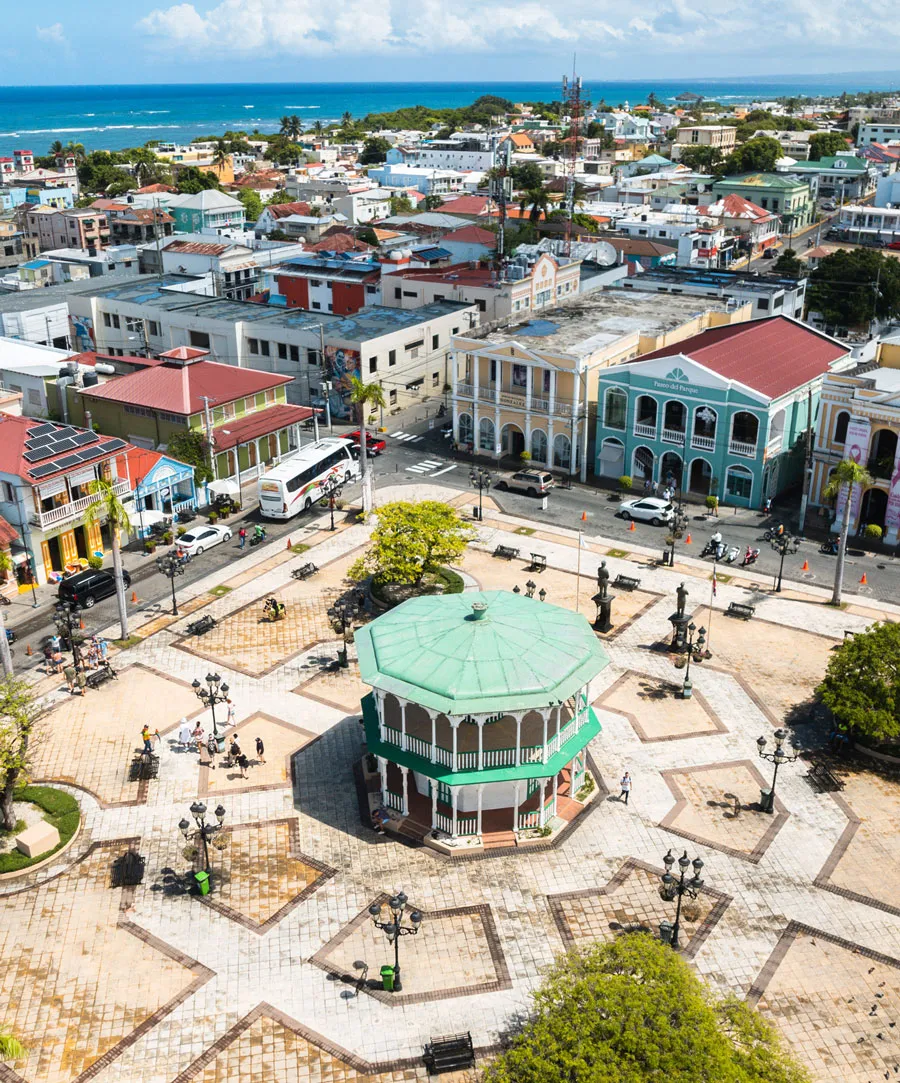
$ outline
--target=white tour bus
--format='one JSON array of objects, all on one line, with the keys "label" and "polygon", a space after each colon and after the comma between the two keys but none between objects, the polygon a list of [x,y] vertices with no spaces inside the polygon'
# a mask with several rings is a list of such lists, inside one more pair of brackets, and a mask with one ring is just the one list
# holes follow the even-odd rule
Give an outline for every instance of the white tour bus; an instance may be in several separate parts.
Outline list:
[{"label": "white tour bus", "polygon": [[261,477],[258,484],[260,512],[263,517],[274,519],[287,519],[307,509],[322,497],[321,486],[326,478],[333,476],[342,484],[358,478],[360,471],[359,462],[353,457],[353,445],[349,439],[323,438],[314,444],[302,448]]}]

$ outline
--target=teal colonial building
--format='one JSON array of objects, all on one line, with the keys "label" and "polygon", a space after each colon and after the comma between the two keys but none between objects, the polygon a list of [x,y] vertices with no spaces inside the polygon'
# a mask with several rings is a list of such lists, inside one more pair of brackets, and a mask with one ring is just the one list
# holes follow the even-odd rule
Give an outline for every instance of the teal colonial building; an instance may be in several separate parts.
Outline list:
[{"label": "teal colonial building", "polygon": [[403,833],[426,838],[434,833],[450,840],[499,835],[512,844],[517,833],[572,818],[580,804],[575,798],[584,782],[586,747],[602,728],[592,706],[591,685],[609,659],[584,615],[505,590],[410,599],[355,633],[361,679],[374,689],[362,701],[367,748],[378,760],[382,804],[402,819]]},{"label": "teal colonial building", "polygon": [[812,417],[814,423],[824,374],[850,366],[849,347],[789,317],[776,316],[713,329],[632,360],[600,371],[595,453],[595,474],[612,478],[628,475],[639,491],[647,480],[700,496],[716,495],[723,504],[758,507],[766,497],[774,497],[802,480],[804,440]]}]

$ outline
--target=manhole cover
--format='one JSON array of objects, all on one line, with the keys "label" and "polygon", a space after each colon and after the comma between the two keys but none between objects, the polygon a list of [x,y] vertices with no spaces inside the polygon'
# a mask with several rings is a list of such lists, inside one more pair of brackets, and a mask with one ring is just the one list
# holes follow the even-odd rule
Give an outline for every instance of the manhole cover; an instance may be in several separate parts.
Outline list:
[{"label": "manhole cover", "polygon": [[812,580],[816,578],[815,573],[808,572],[803,574],[803,579],[808,580]]}]

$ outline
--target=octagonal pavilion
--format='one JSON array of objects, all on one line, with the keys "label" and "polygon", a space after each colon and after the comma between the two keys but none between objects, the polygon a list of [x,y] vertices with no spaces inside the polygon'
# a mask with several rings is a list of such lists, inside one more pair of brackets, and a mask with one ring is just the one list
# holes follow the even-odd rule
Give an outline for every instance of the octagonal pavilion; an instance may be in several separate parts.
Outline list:
[{"label": "octagonal pavilion", "polygon": [[586,746],[602,729],[591,707],[591,683],[610,661],[584,615],[505,590],[412,598],[355,633],[361,679],[374,689],[362,701],[368,750],[378,758],[383,804],[426,830],[437,830],[455,838],[543,827],[557,814],[559,799],[574,796],[584,781]]}]

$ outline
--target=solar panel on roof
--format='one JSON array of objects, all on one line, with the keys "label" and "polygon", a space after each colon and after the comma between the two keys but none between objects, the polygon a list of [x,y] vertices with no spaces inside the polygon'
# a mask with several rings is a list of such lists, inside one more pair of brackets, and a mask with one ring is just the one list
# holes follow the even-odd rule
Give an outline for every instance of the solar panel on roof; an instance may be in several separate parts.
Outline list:
[{"label": "solar panel on roof", "polygon": [[28,429],[26,433],[27,437],[30,438],[41,436],[54,432],[56,428],[55,424],[42,424],[35,427]]},{"label": "solar panel on roof", "polygon": [[39,478],[56,472],[58,468],[55,463],[49,463],[34,468],[29,471],[30,475],[34,478]]},{"label": "solar panel on roof", "polygon": [[73,466],[78,465],[81,461],[80,455],[76,454],[77,455],[69,455],[55,461],[55,466],[59,469],[68,469]]},{"label": "solar panel on roof", "polygon": [[100,448],[104,453],[108,453],[117,450],[126,446],[126,442],[120,439],[112,439],[101,444]]},{"label": "solar panel on roof", "polygon": [[48,434],[34,439],[27,439],[25,445],[27,450],[33,450],[39,447],[46,446],[53,442],[53,437]]},{"label": "solar panel on roof", "polygon": [[86,431],[87,432],[80,433],[73,438],[76,445],[80,447],[96,441],[98,438],[94,432]]},{"label": "solar panel on roof", "polygon": [[73,437],[78,434],[79,430],[67,425],[61,425],[55,431],[56,438],[60,439]]},{"label": "solar panel on roof", "polygon": [[80,461],[85,462],[101,457],[105,454],[100,446],[96,446],[84,451],[79,452],[79,457]]},{"label": "solar panel on roof", "polygon": [[56,454],[61,452],[70,450],[76,447],[75,440],[68,438],[57,441],[51,447],[51,453]]}]

